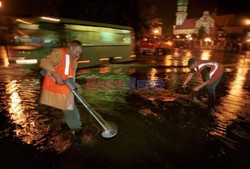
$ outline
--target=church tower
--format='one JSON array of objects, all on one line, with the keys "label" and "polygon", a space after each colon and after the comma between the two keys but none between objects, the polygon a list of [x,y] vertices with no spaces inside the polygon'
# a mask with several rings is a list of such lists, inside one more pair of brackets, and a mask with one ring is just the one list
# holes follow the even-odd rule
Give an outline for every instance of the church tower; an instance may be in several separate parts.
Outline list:
[{"label": "church tower", "polygon": [[176,26],[178,25],[182,25],[187,16],[187,12],[188,0],[179,0],[177,1],[177,5],[176,20]]}]

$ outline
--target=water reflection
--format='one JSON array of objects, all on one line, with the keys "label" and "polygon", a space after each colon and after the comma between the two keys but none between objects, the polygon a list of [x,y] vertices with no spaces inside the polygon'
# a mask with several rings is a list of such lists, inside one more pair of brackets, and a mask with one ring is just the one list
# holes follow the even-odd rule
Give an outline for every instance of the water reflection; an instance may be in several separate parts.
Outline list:
[{"label": "water reflection", "polygon": [[9,65],[9,61],[8,57],[7,50],[4,49],[4,46],[0,46],[1,55],[0,56],[2,57],[3,61],[3,65],[4,67],[8,67]]},{"label": "water reflection", "polygon": [[118,68],[113,71],[113,72],[117,74],[122,73],[123,69],[122,68]]},{"label": "water reflection", "polygon": [[209,132],[213,135],[221,136],[225,136],[227,133],[226,129],[227,131],[228,126],[239,119],[239,117],[244,117],[246,112],[250,110],[243,110],[248,108],[246,106],[248,103],[246,91],[243,88],[245,83],[247,79],[248,67],[249,63],[246,59],[242,58],[240,58],[237,64],[237,69],[235,77],[233,81],[229,83],[229,89],[228,93],[225,97],[221,98],[221,102],[219,107],[218,105],[219,112],[215,113],[215,115],[217,118],[216,120],[218,124],[218,127]]},{"label": "water reflection", "polygon": [[[19,123],[23,121],[23,112],[24,110],[21,104],[21,100],[18,93],[19,86],[18,88],[17,81],[15,80],[8,80],[8,84],[6,86],[7,94],[9,94],[11,99],[9,103],[9,112],[11,115],[11,119],[17,121],[15,122]],[[17,132],[18,134],[18,131]]]},{"label": "water reflection", "polygon": [[154,80],[158,80],[158,77],[156,76],[157,72],[158,71],[154,68],[153,67],[150,71],[148,77],[149,75],[149,80],[154,81]]},{"label": "water reflection", "polygon": [[191,51],[188,50],[188,52],[187,50],[183,56],[182,61],[182,65],[185,66],[188,64],[188,60],[193,57],[193,53],[192,55]]},{"label": "water reflection", "polygon": [[77,76],[83,74],[87,74],[91,73],[91,69],[81,69],[77,71]]},{"label": "water reflection", "polygon": [[191,51],[187,51],[185,55],[186,57],[191,58],[192,54]]},{"label": "water reflection", "polygon": [[[18,138],[23,142],[27,144],[31,144],[42,150],[46,150],[50,149],[54,150],[58,152],[62,152],[66,149],[70,147],[71,143],[70,137],[66,135],[59,134],[59,129],[53,121],[45,115],[45,112],[40,113],[37,109],[37,101],[39,97],[39,92],[40,84],[39,79],[30,79],[16,80],[9,77],[6,80],[6,86],[5,84],[6,92],[6,97],[5,99],[8,104],[8,116],[14,128],[14,137]],[[51,127],[55,124],[54,128]],[[45,111],[42,108],[41,111]],[[59,115],[54,112],[57,116]]]},{"label": "water reflection", "polygon": [[128,74],[131,75],[135,74],[136,70],[137,69],[131,68],[133,69],[129,69]]},{"label": "water reflection", "polygon": [[[189,59],[193,57],[192,55],[193,55],[190,50],[187,50],[183,56],[181,61],[182,61],[181,65],[183,66],[187,66],[188,62]],[[181,72],[186,73],[190,71],[190,69],[186,67],[183,67],[181,70]]]},{"label": "water reflection", "polygon": [[100,69],[99,73],[102,74],[109,73],[111,71],[109,67],[104,67],[100,68]]},{"label": "water reflection", "polygon": [[174,60],[173,63],[174,66],[178,66],[178,60]]},{"label": "water reflection", "polygon": [[180,55],[180,54],[177,49],[176,49],[174,53],[173,52],[173,57],[179,57]]},{"label": "water reflection", "polygon": [[209,50],[204,50],[203,52],[202,50],[201,59],[202,60],[210,60],[211,56],[211,51]]},{"label": "water reflection", "polygon": [[141,108],[139,111],[139,115],[140,113],[143,117],[144,115],[145,120],[149,118],[152,118],[156,120],[161,123],[163,123],[165,119],[165,118],[158,113],[153,112],[151,109],[147,108]]},{"label": "water reflection", "polygon": [[190,69],[188,68],[183,68],[182,67],[181,72],[186,73],[190,72]]},{"label": "water reflection", "polygon": [[166,66],[171,66],[172,64],[172,55],[166,55],[163,60],[163,64]]}]

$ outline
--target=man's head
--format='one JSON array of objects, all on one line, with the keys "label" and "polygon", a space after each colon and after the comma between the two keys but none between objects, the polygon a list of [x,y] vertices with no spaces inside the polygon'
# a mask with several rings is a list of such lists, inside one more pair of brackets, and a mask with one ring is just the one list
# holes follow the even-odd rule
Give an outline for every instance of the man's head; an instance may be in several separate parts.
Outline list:
[{"label": "man's head", "polygon": [[82,53],[83,48],[81,42],[77,40],[74,40],[70,42],[68,47],[70,55],[71,56],[73,60],[78,60],[80,58],[80,54]]},{"label": "man's head", "polygon": [[191,69],[195,67],[195,62],[196,64],[197,60],[196,58],[192,58],[188,60],[188,67]]}]

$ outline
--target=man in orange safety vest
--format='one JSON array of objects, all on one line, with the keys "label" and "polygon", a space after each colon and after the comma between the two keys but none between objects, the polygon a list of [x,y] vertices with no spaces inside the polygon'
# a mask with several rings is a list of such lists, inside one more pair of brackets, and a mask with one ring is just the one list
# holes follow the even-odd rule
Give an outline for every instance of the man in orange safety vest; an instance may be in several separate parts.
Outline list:
[{"label": "man in orange safety vest", "polygon": [[66,122],[68,126],[72,131],[74,133],[78,132],[82,129],[82,124],[80,120],[80,115],[78,110],[74,102],[74,96],[68,87],[64,84],[64,80],[71,78],[75,78],[76,71],[77,67],[77,62],[83,49],[80,41],[74,40],[69,43],[67,47],[63,48],[57,48],[53,49],[51,53],[41,60],[40,65],[42,69],[46,70],[47,73],[44,78],[40,100],[40,104],[47,105],[59,109],[63,111]]}]

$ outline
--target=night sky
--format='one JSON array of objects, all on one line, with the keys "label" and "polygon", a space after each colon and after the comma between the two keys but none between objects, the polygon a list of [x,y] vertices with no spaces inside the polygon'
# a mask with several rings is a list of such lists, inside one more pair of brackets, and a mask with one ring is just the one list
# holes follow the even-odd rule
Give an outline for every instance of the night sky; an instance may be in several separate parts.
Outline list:
[{"label": "night sky", "polygon": [[[188,13],[188,18],[196,18],[201,17],[204,10],[207,10],[211,12],[214,10],[215,6],[217,6],[217,15],[226,14],[231,14],[231,13],[247,15],[250,18],[250,0],[189,0]],[[9,15],[33,15],[38,14],[43,15],[43,8],[53,8],[53,5],[50,0],[2,0],[3,4],[3,8],[1,10],[2,13]],[[153,5],[157,7],[157,17],[162,18],[163,24],[164,29],[171,29],[173,24],[175,23],[175,15],[177,7],[176,2],[178,0],[144,0],[147,1]],[[135,0],[130,0],[132,4]],[[73,0],[69,1],[69,3],[75,1]],[[77,9],[77,2],[76,4],[75,3]]]}]

